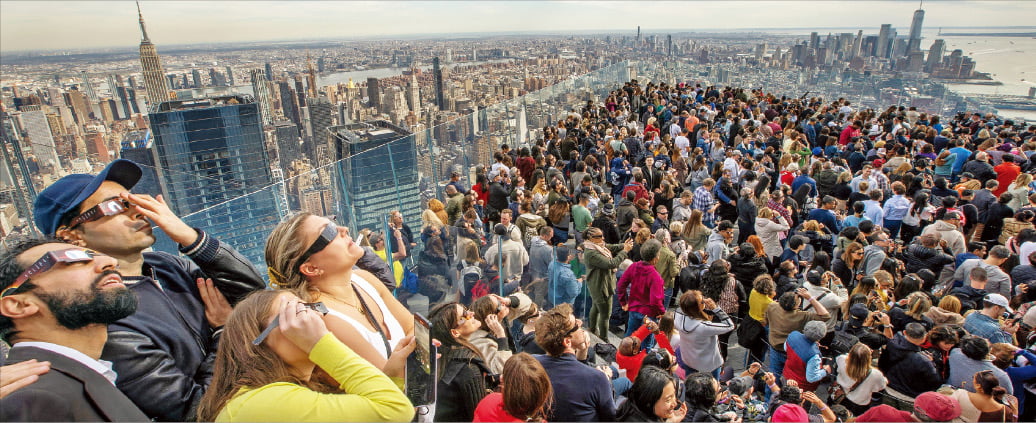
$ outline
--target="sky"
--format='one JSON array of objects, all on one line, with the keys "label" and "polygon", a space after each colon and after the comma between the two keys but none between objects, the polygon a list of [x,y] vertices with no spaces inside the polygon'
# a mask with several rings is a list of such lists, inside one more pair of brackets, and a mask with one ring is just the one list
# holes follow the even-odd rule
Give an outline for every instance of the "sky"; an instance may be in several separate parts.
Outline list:
[{"label": "sky", "polygon": [[[715,29],[764,28],[848,27],[864,29],[864,33],[876,33],[881,23],[891,23],[902,34],[907,33],[917,1],[701,1],[685,2],[579,1],[145,1],[140,3],[151,40],[160,47],[164,45],[274,40],[391,38],[395,35],[579,31],[598,30],[633,34],[639,24],[645,33]],[[49,50],[136,46],[140,39],[135,4],[128,1],[40,1],[0,0],[0,51]],[[1033,25],[1036,1],[926,1],[925,28],[965,26],[981,27]]]}]

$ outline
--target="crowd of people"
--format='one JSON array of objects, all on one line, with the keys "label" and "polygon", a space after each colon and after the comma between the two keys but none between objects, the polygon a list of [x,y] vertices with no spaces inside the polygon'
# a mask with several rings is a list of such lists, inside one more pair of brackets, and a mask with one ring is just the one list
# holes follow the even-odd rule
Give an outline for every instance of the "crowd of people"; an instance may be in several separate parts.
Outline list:
[{"label": "crowd of people", "polygon": [[[385,231],[350,230],[325,217],[300,212],[284,220],[268,236],[265,250],[266,278],[230,246],[180,220],[160,196],[130,192],[142,175],[136,163],[117,159],[97,175],[68,175],[41,191],[34,206],[35,224],[46,237],[10,240],[0,259],[0,335],[10,348],[0,375],[0,413],[6,421],[105,420],[218,421],[688,421],[696,422],[1013,421],[1036,419],[1036,307],[1036,182],[1036,128],[972,112],[944,118],[908,108],[862,109],[845,99],[787,98],[747,88],[640,82],[633,80],[543,129],[541,139],[515,150],[502,145],[491,164],[476,167],[472,186],[453,173],[440,198],[428,201],[416,232],[393,210]],[[438,343],[434,404],[412,404],[405,393],[407,358],[417,345],[409,302],[417,295],[429,298],[430,335]],[[149,251],[158,226],[180,247],[181,256]]]}]

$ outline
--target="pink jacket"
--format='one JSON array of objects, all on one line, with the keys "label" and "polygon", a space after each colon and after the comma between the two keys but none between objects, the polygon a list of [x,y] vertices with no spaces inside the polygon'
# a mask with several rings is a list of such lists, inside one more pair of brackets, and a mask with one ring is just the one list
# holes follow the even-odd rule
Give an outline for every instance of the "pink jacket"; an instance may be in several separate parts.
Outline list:
[{"label": "pink jacket", "polygon": [[634,311],[652,317],[656,317],[665,313],[664,302],[664,283],[660,275],[652,264],[642,261],[638,261],[629,266],[617,283],[617,293],[620,305],[628,305],[628,311]]}]

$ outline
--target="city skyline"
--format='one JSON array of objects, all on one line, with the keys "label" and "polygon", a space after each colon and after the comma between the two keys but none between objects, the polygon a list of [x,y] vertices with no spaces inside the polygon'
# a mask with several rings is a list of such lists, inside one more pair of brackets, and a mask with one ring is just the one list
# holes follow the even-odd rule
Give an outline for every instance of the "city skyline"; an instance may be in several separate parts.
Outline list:
[{"label": "city skyline", "polygon": [[[220,42],[260,42],[323,39],[360,39],[441,35],[446,36],[474,36],[480,33],[555,33],[597,31],[634,34],[638,24],[648,33],[747,29],[861,28],[874,31],[885,22],[903,28],[909,27],[911,14],[920,4],[913,1],[821,2],[785,1],[704,3],[660,2],[649,8],[638,2],[541,1],[480,3],[470,2],[396,2],[389,17],[383,2],[237,2],[146,1],[141,4],[154,42],[164,45],[181,45]],[[5,1],[0,4],[0,51],[63,50],[122,47],[140,38],[139,29],[126,23],[136,21],[136,10],[132,3],[123,1],[93,2],[39,2]],[[983,1],[931,2],[926,3],[926,27],[1003,27],[1032,25],[1028,18],[1036,13],[1036,3]],[[654,27],[659,9],[687,7],[689,17],[683,25],[668,23]],[[852,23],[843,23],[837,19],[818,25],[816,16],[853,16]],[[706,25],[697,25],[697,16],[713,16]],[[1010,7],[1013,13],[1003,14],[1004,7]],[[763,4],[767,13],[757,13]],[[802,13],[804,7],[810,8],[811,13]]]}]

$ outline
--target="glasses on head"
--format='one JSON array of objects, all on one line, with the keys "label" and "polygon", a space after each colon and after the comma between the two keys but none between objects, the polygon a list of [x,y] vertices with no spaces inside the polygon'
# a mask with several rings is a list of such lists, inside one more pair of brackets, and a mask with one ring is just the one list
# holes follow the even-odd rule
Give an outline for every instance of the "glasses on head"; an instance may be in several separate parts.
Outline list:
[{"label": "glasses on head", "polygon": [[300,256],[296,263],[292,268],[297,269],[299,265],[304,263],[313,255],[321,251],[329,245],[338,236],[339,230],[335,222],[331,221],[325,225],[317,239],[310,246],[303,255]]},{"label": "glasses on head", "polygon": [[51,270],[58,263],[66,263],[66,264],[92,261],[97,253],[91,250],[76,248],[67,249],[48,252],[38,259],[18,276],[15,280],[13,284],[0,293],[0,297],[16,294],[23,285],[26,282],[31,278]]},{"label": "glasses on head", "polygon": [[[273,330],[279,326],[279,314],[274,319],[260,334],[257,338],[252,341],[253,345],[259,346],[269,335]],[[325,315],[329,312],[324,303],[320,302],[313,303],[299,303],[306,308]]]},{"label": "glasses on head", "polygon": [[82,224],[100,219],[104,217],[120,214],[131,208],[133,204],[121,198],[115,198],[103,201],[74,218],[68,225],[68,229],[74,229]]}]

